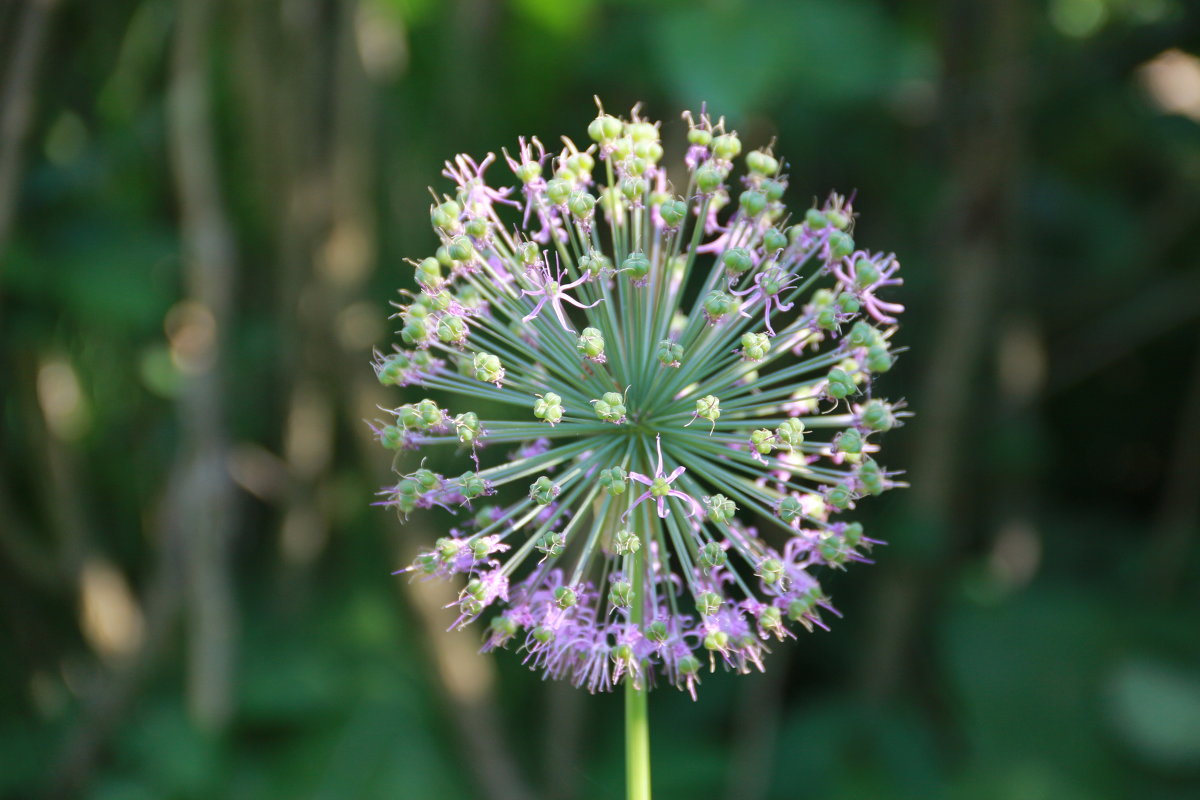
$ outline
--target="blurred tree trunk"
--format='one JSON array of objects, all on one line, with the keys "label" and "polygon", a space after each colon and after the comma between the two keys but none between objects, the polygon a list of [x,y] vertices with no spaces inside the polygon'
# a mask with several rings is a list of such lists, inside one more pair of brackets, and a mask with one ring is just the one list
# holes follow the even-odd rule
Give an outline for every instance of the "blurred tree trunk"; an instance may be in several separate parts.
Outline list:
[{"label": "blurred tree trunk", "polygon": [[209,61],[215,4],[207,0],[181,0],[178,6],[168,106],[168,131],[170,154],[180,205],[185,299],[178,307],[180,335],[190,342],[185,363],[186,380],[179,406],[184,441],[177,469],[183,487],[176,513],[186,532],[188,652],[188,702],[193,716],[203,727],[220,730],[228,721],[233,709],[234,651],[237,623],[230,564],[230,543],[235,528],[233,487],[227,471],[229,444],[226,423],[226,349],[232,322],[231,298],[237,267],[236,245],[216,180],[219,173],[212,114]]},{"label": "blurred tree trunk", "polygon": [[17,22],[11,30],[0,32],[0,46],[8,48],[3,57],[3,87],[0,96],[0,257],[4,253],[15,212],[25,142],[29,132],[39,67],[49,25],[58,0],[25,0]]},{"label": "blurred tree trunk", "polygon": [[952,0],[941,4],[944,139],[952,175],[944,212],[937,216],[930,238],[942,246],[939,262],[941,293],[933,342],[924,349],[926,369],[914,407],[915,458],[910,472],[911,540],[897,543],[908,563],[895,565],[880,587],[876,607],[880,609],[872,644],[863,663],[861,683],[869,696],[882,698],[906,683],[930,589],[942,585],[937,577],[963,542],[961,533],[981,509],[971,507],[964,460],[969,454],[962,445],[973,438],[971,409],[987,407],[987,378],[982,370],[995,316],[995,286],[1002,265],[1009,256],[1010,233],[1023,139],[1027,50],[1030,40],[1029,11],[1024,4],[998,0]]}]

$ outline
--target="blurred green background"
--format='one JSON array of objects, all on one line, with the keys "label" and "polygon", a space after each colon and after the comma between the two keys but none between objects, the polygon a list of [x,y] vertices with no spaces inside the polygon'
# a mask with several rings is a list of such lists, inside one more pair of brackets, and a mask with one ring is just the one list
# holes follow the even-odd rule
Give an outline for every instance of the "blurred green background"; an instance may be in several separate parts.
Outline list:
[{"label": "blurred green background", "polygon": [[913,488],[862,506],[868,532],[892,544],[830,585],[845,620],[775,651],[763,676],[706,675],[697,704],[670,689],[651,696],[655,791],[659,798],[1013,798],[1198,798],[1200,781],[1200,4],[1186,0],[911,1],[361,0],[8,0],[0,13],[0,797],[121,798],[453,798],[583,800],[621,796],[621,700],[544,683],[511,653],[478,657],[479,630],[447,635],[446,590],[390,576],[446,518],[415,516],[407,526],[369,504],[391,473],[361,419],[403,401],[374,383],[369,352],[389,342],[388,302],[412,277],[402,260],[431,252],[427,190],[453,153],[497,151],[523,134],[584,140],[595,94],[617,113],[642,100],[678,159],[685,128],[678,113],[706,101],[756,147],[775,137],[790,166],[793,202],[858,189],[859,241],[899,253],[905,265],[905,354],[882,388],[909,401],[918,415],[889,437],[886,465],[906,469]]}]

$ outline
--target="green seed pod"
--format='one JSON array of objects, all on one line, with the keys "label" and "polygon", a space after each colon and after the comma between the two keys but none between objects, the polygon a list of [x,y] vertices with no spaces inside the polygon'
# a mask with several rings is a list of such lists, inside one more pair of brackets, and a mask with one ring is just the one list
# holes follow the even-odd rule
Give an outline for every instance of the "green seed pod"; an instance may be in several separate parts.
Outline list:
[{"label": "green seed pod", "polygon": [[568,586],[560,586],[554,590],[555,601],[560,608],[565,609],[576,605],[578,600],[576,592]]},{"label": "green seed pod", "polygon": [[387,425],[382,428],[379,433],[379,439],[382,445],[387,449],[396,450],[400,449],[404,443],[404,438],[403,431],[398,427],[394,425]]},{"label": "green seed pod", "polygon": [[707,195],[712,194],[718,190],[723,185],[725,178],[725,172],[709,162],[703,165],[696,171],[695,175],[696,185],[700,193]]},{"label": "green seed pod", "polygon": [[860,421],[862,425],[872,431],[886,431],[895,425],[895,419],[889,407],[883,402],[879,400],[870,400],[860,413]]},{"label": "green seed pod", "polygon": [[684,351],[682,346],[670,340],[663,340],[658,343],[656,354],[658,360],[664,367],[679,367]]},{"label": "green seed pod", "polygon": [[535,400],[533,408],[534,416],[539,419],[544,420],[553,425],[561,421],[564,412],[561,403],[561,397],[557,394],[552,392],[548,392]]},{"label": "green seed pod", "polygon": [[764,583],[771,585],[779,582],[783,577],[785,572],[783,563],[779,559],[773,558],[767,558],[760,563],[756,574],[762,579]]},{"label": "green seed pod", "polygon": [[782,521],[789,524],[803,516],[803,507],[801,501],[797,498],[789,495],[780,499],[777,509],[777,514]]},{"label": "green seed pod", "polygon": [[763,428],[751,432],[750,437],[750,442],[755,451],[762,455],[769,455],[777,445],[777,440],[775,435],[771,430]]},{"label": "green seed pod", "polygon": [[741,151],[741,143],[737,134],[732,132],[719,135],[714,138],[712,145],[713,154],[715,158],[725,161],[729,161],[738,156]]},{"label": "green seed pod", "polygon": [[882,494],[886,487],[883,472],[875,461],[869,458],[865,458],[858,468],[857,475],[859,481],[863,487],[869,494],[876,495]]},{"label": "green seed pod", "polygon": [[610,586],[609,597],[610,601],[615,608],[631,608],[633,601],[633,587],[631,583],[627,581],[616,581]]},{"label": "green seed pod", "polygon": [[854,251],[855,243],[853,237],[842,231],[835,230],[829,234],[828,242],[831,258],[842,258],[849,255]]},{"label": "green seed pod", "polygon": [[482,241],[488,238],[490,231],[490,224],[484,219],[480,218],[476,218],[471,220],[465,225],[464,229],[467,235],[478,241]]},{"label": "green seed pod", "polygon": [[779,165],[777,160],[767,152],[760,150],[750,151],[746,156],[746,165],[751,171],[765,176],[774,174],[778,171]]},{"label": "green seed pod", "polygon": [[721,595],[715,592],[708,591],[702,593],[696,597],[696,607],[698,612],[704,616],[711,616],[717,613],[723,603],[723,599]]},{"label": "green seed pod", "polygon": [[585,191],[575,191],[570,194],[568,201],[568,207],[572,215],[581,220],[585,220],[590,219],[593,214],[596,203],[596,197]]},{"label": "green seed pod", "polygon": [[839,510],[844,510],[848,508],[853,499],[853,493],[846,485],[838,484],[828,488],[825,494],[827,504]]},{"label": "green seed pod", "polygon": [[560,489],[548,476],[541,476],[534,483],[530,485],[529,496],[536,503],[543,506],[548,505],[560,493]]},{"label": "green seed pod", "polygon": [[614,550],[617,555],[623,555],[635,553],[639,551],[641,544],[640,539],[632,530],[622,529],[617,532],[614,537]]},{"label": "green seed pod", "polygon": [[592,360],[603,361],[604,357],[605,342],[599,329],[592,327],[587,327],[582,332],[577,341],[577,349],[587,358]]},{"label": "green seed pod", "polygon": [[617,496],[622,494],[626,491],[628,484],[628,474],[621,466],[601,470],[598,480],[599,484],[604,488],[612,495]]},{"label": "green seed pod", "polygon": [[547,198],[555,205],[561,205],[566,203],[573,189],[571,185],[568,181],[556,177],[547,182],[546,191]]},{"label": "green seed pod", "polygon": [[626,414],[626,408],[621,394],[614,392],[607,392],[600,399],[592,401],[596,415],[602,420],[619,424],[625,420]]},{"label": "green seed pod", "polygon": [[862,434],[855,428],[848,428],[840,433],[835,440],[835,451],[851,455],[856,455],[861,453],[863,448],[863,441]]},{"label": "green seed pod", "polygon": [[548,557],[553,558],[561,555],[565,548],[566,540],[564,533],[547,532],[540,537],[536,546],[537,549]]},{"label": "green seed pod", "polygon": [[884,373],[890,370],[893,364],[893,358],[890,354],[885,344],[879,343],[869,347],[865,364],[866,368],[873,373]]},{"label": "green seed pod", "polygon": [[780,425],[775,432],[780,443],[791,451],[799,447],[803,443],[805,430],[803,422],[797,418],[790,418]]},{"label": "green seed pod", "polygon": [[745,273],[753,267],[753,261],[748,252],[744,249],[739,247],[734,247],[724,252],[721,257],[721,263],[729,277],[737,277]]},{"label": "green seed pod", "polygon": [[879,269],[869,259],[861,258],[855,262],[855,285],[860,289],[865,289],[879,280],[880,276]]},{"label": "green seed pod", "polygon": [[[704,499],[708,512],[709,519],[715,523],[722,524],[729,522],[733,517],[737,509],[736,505],[729,498],[722,494],[715,494]],[[723,557],[725,551],[720,551]],[[711,543],[705,547],[711,547]],[[721,550],[718,544],[717,550]]]},{"label": "green seed pod", "polygon": [[448,314],[442,317],[438,327],[438,337],[443,343],[461,345],[466,342],[468,335],[468,328],[464,319],[456,315]]},{"label": "green seed pod", "polygon": [[762,360],[766,357],[770,350],[770,341],[766,334],[758,333],[747,333],[742,335],[741,339],[742,351],[742,356],[744,360],[753,362]]},{"label": "green seed pod", "polygon": [[766,208],[767,202],[766,196],[761,192],[754,190],[747,190],[740,195],[739,200],[739,204],[747,216],[754,217],[758,216]]},{"label": "green seed pod", "polygon": [[719,543],[714,541],[706,544],[700,551],[698,562],[701,567],[706,570],[710,570],[714,568],[723,566],[727,563],[728,557],[726,552]]},{"label": "green seed pod", "polygon": [[472,365],[475,378],[482,381],[492,383],[499,383],[503,380],[504,370],[501,361],[497,356],[484,352],[474,354]]},{"label": "green seed pod", "polygon": [[785,248],[788,244],[788,240],[786,236],[776,228],[771,228],[763,235],[763,248],[766,253],[773,254]]},{"label": "green seed pod", "polygon": [[719,290],[709,292],[704,301],[704,311],[710,322],[718,321],[736,309],[737,303],[735,299],[727,293]]},{"label": "green seed pod", "polygon": [[436,290],[442,286],[444,280],[441,271],[441,264],[436,258],[428,257],[419,262],[415,269],[415,279],[418,285],[427,290]]},{"label": "green seed pod", "polygon": [[659,213],[666,225],[670,228],[676,228],[686,219],[688,212],[688,204],[682,200],[673,199],[665,201],[660,207]]},{"label": "green seed pod", "polygon": [[650,261],[642,252],[633,252],[622,263],[622,270],[629,273],[635,282],[644,280],[650,269]]},{"label": "green seed pod", "polygon": [[465,472],[458,479],[460,493],[468,500],[471,500],[489,493],[487,483],[475,473],[471,472]]},{"label": "green seed pod", "polygon": [[729,647],[729,636],[726,632],[719,630],[707,632],[703,640],[703,644],[705,648],[711,651],[718,651],[723,652]]},{"label": "green seed pod", "polygon": [[827,377],[826,395],[834,399],[842,399],[858,391],[856,382],[846,371],[839,367],[833,367]]},{"label": "green seed pod", "polygon": [[695,410],[695,415],[708,421],[715,423],[720,416],[719,403],[719,399],[713,395],[708,395],[696,401]]}]

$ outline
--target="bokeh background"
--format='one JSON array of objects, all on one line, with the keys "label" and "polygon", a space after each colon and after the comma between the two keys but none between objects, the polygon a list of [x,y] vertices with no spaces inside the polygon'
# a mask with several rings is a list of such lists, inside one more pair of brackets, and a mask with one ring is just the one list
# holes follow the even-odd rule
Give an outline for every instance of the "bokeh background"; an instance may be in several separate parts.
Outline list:
[{"label": "bokeh background", "polygon": [[658,798],[1195,799],[1200,790],[1200,5],[1186,0],[776,0],[345,0],[6,0],[0,9],[0,797],[104,798],[453,798],[579,800],[621,796],[621,701],[542,682],[511,653],[476,657],[479,631],[447,635],[446,589],[391,576],[446,519],[416,515],[407,526],[369,503],[391,472],[361,420],[403,400],[374,383],[370,349],[390,343],[389,300],[412,279],[402,260],[431,252],[427,192],[448,156],[512,147],[518,134],[584,139],[596,95],[618,112],[641,100],[678,158],[685,128],[678,113],[706,101],[755,147],[773,138],[789,161],[793,202],[857,189],[858,241],[903,257],[906,354],[884,381],[886,394],[907,397],[917,415],[889,437],[887,466],[905,469],[913,487],[861,506],[870,534],[889,540],[875,564],[832,579],[844,621],[774,653],[763,676],[706,675],[699,703],[669,689],[652,695],[654,777]]}]

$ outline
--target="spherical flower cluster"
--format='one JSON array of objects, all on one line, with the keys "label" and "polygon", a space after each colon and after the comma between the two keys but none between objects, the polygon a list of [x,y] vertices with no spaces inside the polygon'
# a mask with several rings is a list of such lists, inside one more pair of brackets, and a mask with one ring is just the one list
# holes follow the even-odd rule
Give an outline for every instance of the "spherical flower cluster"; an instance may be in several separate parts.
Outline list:
[{"label": "spherical flower cluster", "polygon": [[587,128],[592,144],[583,149],[566,137],[560,154],[550,156],[538,139],[520,140],[515,156],[504,151],[515,185],[495,189],[484,176],[497,158],[459,155],[444,169],[454,193],[435,198],[430,217],[440,243],[435,255],[413,263],[418,293],[397,304],[402,346],[376,357],[376,371],[382,383],[437,392],[451,408],[425,397],[392,409],[372,426],[381,444],[396,451],[448,445],[468,460],[461,475],[443,475],[421,464],[380,494],[401,515],[436,506],[457,516],[454,527],[401,572],[459,580],[454,628],[487,616],[484,650],[512,645],[532,667],[597,692],[627,680],[641,687],[661,679],[693,694],[702,668],[760,669],[769,643],[824,624],[822,614],[837,613],[817,578],[823,568],[843,569],[878,544],[842,515],[863,498],[902,484],[877,461],[879,436],[905,416],[901,406],[873,395],[873,379],[893,367],[897,316],[904,308],[883,296],[901,281],[895,255],[860,248],[853,237],[855,217],[850,201],[838,195],[795,216],[786,209],[784,164],[768,147],[744,154],[745,175],[731,178],[743,142],[723,122],[689,114],[685,166],[668,174],[658,124],[641,119],[636,108],[628,121],[601,112]]}]

